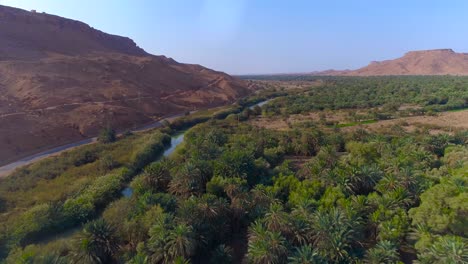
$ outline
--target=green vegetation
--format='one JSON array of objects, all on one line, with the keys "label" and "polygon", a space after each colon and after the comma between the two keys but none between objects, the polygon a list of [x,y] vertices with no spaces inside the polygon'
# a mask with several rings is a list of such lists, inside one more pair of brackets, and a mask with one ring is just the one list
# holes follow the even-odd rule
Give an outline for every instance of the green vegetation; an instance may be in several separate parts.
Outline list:
[{"label": "green vegetation", "polygon": [[[260,99],[275,93],[270,91],[225,108],[203,111],[182,117],[159,130],[126,136],[112,143],[88,145],[27,167],[2,180],[0,186],[2,246],[6,263],[239,263],[327,263],[409,263],[416,259],[421,263],[468,263],[467,219],[468,211],[468,131],[445,134],[415,133],[406,131],[396,126],[372,132],[359,129],[346,131],[338,126],[320,126],[313,124],[282,131],[259,128],[250,124],[249,119],[266,114],[280,115],[302,107],[299,112],[309,113],[321,108],[352,108],[367,109],[379,106],[393,116],[398,110],[392,102],[421,104],[423,96],[392,101],[388,98],[398,98],[395,87],[428,87],[427,96],[447,93],[449,100],[458,93],[463,98],[465,91],[454,87],[465,80],[451,77],[398,77],[394,78],[330,79],[329,90],[321,92],[315,88],[291,91],[262,107],[247,108]],[[157,159],[169,143],[169,133],[189,127],[183,142],[168,158]],[[367,84],[370,104],[353,103],[345,90],[360,86]],[[375,122],[374,119],[356,117],[354,121],[340,127]],[[120,190],[129,185],[133,195],[123,197]],[[437,89],[435,84],[429,85],[431,80],[448,84]],[[370,88],[380,82],[380,89]]]},{"label": "green vegetation", "polygon": [[[279,108],[285,108],[288,114],[306,113],[314,110],[335,109],[350,109],[384,107],[375,111],[376,118],[383,119],[403,104],[416,104],[423,108],[410,109],[406,114],[411,115],[429,112],[468,108],[468,77],[438,76],[431,77],[411,76],[402,76],[400,77],[320,77],[325,79],[323,85],[311,87],[304,92],[296,93],[282,98],[267,106],[266,111],[279,114]],[[313,80],[319,77],[303,77]]]},{"label": "green vegetation", "polygon": [[111,143],[116,141],[116,133],[112,128],[108,127],[109,128],[102,129],[100,132],[99,137],[98,135],[98,140],[103,143]]},{"label": "green vegetation", "polygon": [[369,124],[378,122],[375,120],[363,120],[365,121],[358,122],[354,122],[343,124],[338,124],[337,127],[347,127],[354,126],[362,124]]},{"label": "green vegetation", "polygon": [[121,190],[125,183],[143,167],[161,154],[170,141],[170,136],[157,131],[139,136],[131,136],[111,144],[93,144],[67,152],[58,157],[50,158],[22,169],[2,180],[0,189],[1,193],[1,199],[4,205],[2,209],[4,213],[0,216],[3,246],[5,250],[20,245],[26,245],[85,222],[95,217],[110,202],[119,196]]}]

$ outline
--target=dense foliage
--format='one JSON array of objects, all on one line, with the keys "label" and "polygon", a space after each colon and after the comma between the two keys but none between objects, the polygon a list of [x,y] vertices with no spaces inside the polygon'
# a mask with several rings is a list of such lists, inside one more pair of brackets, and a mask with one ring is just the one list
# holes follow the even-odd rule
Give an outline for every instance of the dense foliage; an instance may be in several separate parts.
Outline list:
[{"label": "dense foliage", "polygon": [[111,143],[116,141],[116,133],[112,128],[108,127],[101,130],[98,137],[98,140],[103,143]]},{"label": "dense foliage", "polygon": [[[424,95],[417,94],[425,91],[432,96],[463,97],[467,92],[457,86],[459,81],[463,86],[464,78],[455,78],[445,86],[432,85],[429,80],[449,80],[453,77],[420,78],[416,77],[403,77],[392,80],[386,78],[330,79],[325,92],[317,88],[289,91],[287,96],[276,98],[266,106],[247,108],[264,95],[248,99],[233,107],[186,116],[162,129],[164,131],[196,125],[184,133],[184,142],[167,158],[157,158],[169,143],[169,136],[158,131],[125,137],[113,143],[88,146],[26,168],[3,180],[0,189],[0,202],[2,206],[2,240],[6,263],[289,263],[409,263],[416,260],[422,263],[468,263],[468,192],[468,131],[435,134],[410,132],[395,126],[374,133],[362,129],[342,130],[338,127],[311,125],[280,131],[253,126],[249,120],[259,115],[281,114],[302,107],[300,111],[307,112],[322,108],[352,108],[385,105],[392,102],[428,105]],[[46,198],[42,189],[52,186],[64,186],[71,178],[80,183]],[[34,198],[14,198],[15,193],[34,194]],[[129,195],[122,196],[120,191],[127,186],[132,190]],[[25,179],[31,180],[24,186],[18,183]],[[367,100],[359,101],[357,96],[365,96]],[[59,238],[50,238],[51,234],[60,234]],[[268,96],[282,94],[272,91]],[[403,95],[405,88],[409,94]]]},{"label": "dense foliage", "polygon": [[314,110],[332,109],[355,108],[365,108],[381,106],[387,106],[388,110],[406,103],[418,104],[424,108],[417,111],[438,111],[456,109],[460,109],[468,107],[468,77],[440,76],[425,77],[417,76],[401,76],[399,77],[368,77],[364,78],[350,77],[330,77],[326,78],[322,85],[312,87],[305,92],[291,95],[275,101],[277,104],[269,104],[268,107],[273,109],[283,106],[287,106],[287,113],[302,113]]},{"label": "dense foliage", "polygon": [[[4,204],[2,209],[0,245],[2,250],[7,250],[20,245],[25,245],[74,227],[93,218],[111,201],[118,197],[123,186],[131,177],[162,153],[165,148],[170,142],[170,136],[158,132],[154,132],[137,138],[133,136],[112,144],[87,146],[81,149],[77,149],[65,154],[59,158],[43,161],[30,167],[18,171],[1,182],[1,199]],[[119,159],[114,159],[110,154],[123,154]],[[54,190],[57,185],[63,189]],[[29,193],[36,195],[28,198]],[[71,177],[76,182],[69,182]],[[137,142],[140,144],[130,145]]]}]

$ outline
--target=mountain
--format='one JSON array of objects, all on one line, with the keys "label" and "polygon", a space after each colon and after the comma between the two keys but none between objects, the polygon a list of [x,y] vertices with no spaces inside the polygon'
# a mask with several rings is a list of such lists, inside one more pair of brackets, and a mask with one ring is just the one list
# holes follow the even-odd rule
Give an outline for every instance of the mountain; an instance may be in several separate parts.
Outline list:
[{"label": "mountain", "polygon": [[84,23],[52,15],[8,7],[0,5],[0,164],[54,145],[59,145],[96,135],[100,128],[110,125],[118,129],[131,128],[148,123],[160,117],[198,108],[203,108],[230,103],[248,94],[251,90],[248,83],[223,73],[197,65],[179,63],[164,56],[154,56],[141,49],[129,38],[107,34],[91,27]]},{"label": "mountain", "polygon": [[370,76],[393,75],[468,75],[468,53],[457,53],[450,49],[437,49],[433,50],[411,51],[400,58],[392,60],[378,61],[371,62],[368,66],[356,70],[334,71],[328,71],[316,73],[312,75],[335,75],[358,76]]}]

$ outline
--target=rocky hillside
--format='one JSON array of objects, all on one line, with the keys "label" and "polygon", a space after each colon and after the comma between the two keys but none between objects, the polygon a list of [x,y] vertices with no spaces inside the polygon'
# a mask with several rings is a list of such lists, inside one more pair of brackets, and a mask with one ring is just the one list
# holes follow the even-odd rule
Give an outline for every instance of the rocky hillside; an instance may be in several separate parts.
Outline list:
[{"label": "rocky hillside", "polygon": [[152,121],[160,117],[197,108],[202,108],[229,103],[248,94],[250,90],[247,83],[221,72],[214,71],[198,65],[183,64],[162,56],[155,56],[147,53],[128,38],[107,34],[91,27],[84,23],[48,14],[32,12],[0,5],[0,165],[18,157],[33,153],[52,145],[59,145],[95,135],[102,126],[110,125],[120,129],[138,126]]},{"label": "rocky hillside", "polygon": [[358,76],[371,76],[394,75],[468,75],[468,53],[457,53],[450,49],[437,49],[435,50],[412,51],[407,53],[402,57],[394,60],[377,61],[371,62],[368,66],[355,70],[343,70],[345,71],[330,70],[311,74],[316,75],[335,75]]}]

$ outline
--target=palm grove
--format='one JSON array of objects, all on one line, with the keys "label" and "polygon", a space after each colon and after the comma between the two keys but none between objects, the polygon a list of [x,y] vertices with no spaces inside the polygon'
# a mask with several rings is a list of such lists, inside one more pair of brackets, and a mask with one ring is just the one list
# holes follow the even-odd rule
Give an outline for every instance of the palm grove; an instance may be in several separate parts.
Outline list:
[{"label": "palm grove", "polygon": [[[167,144],[174,127],[139,135],[128,135],[112,143],[99,143],[88,151],[80,150],[62,158],[62,167],[58,168],[47,162],[36,168],[43,173],[35,175],[31,169],[19,172],[5,180],[1,195],[2,211],[9,213],[13,205],[29,208],[22,212],[2,216],[5,263],[239,263],[243,261],[250,263],[388,263],[409,262],[415,259],[421,263],[464,263],[468,262],[467,229],[468,201],[466,193],[468,166],[467,130],[433,135],[427,131],[410,132],[397,125],[379,132],[357,129],[346,131],[335,125],[297,124],[286,130],[278,131],[254,126],[248,121],[260,115],[272,116],[330,109],[367,108],[378,106],[375,117],[393,118],[401,113],[392,105],[411,102],[422,106],[417,113],[404,113],[410,115],[465,108],[468,97],[465,87],[466,79],[445,77],[421,79],[419,78],[377,78],[327,79],[325,86],[298,91],[264,93],[270,96],[281,96],[262,108],[241,107],[225,118],[212,118],[193,127],[186,132],[184,142],[173,155],[153,162]],[[63,196],[29,202],[9,197],[14,191],[34,192],[45,181],[53,181],[69,174],[87,182]],[[41,241],[42,237],[59,229],[79,228],[71,235]],[[362,89],[368,96],[365,105],[349,94],[348,89]],[[36,177],[37,183],[19,187],[19,180],[29,175]],[[128,182],[133,195],[121,198],[120,191]],[[407,92],[421,93],[408,99]]]}]

